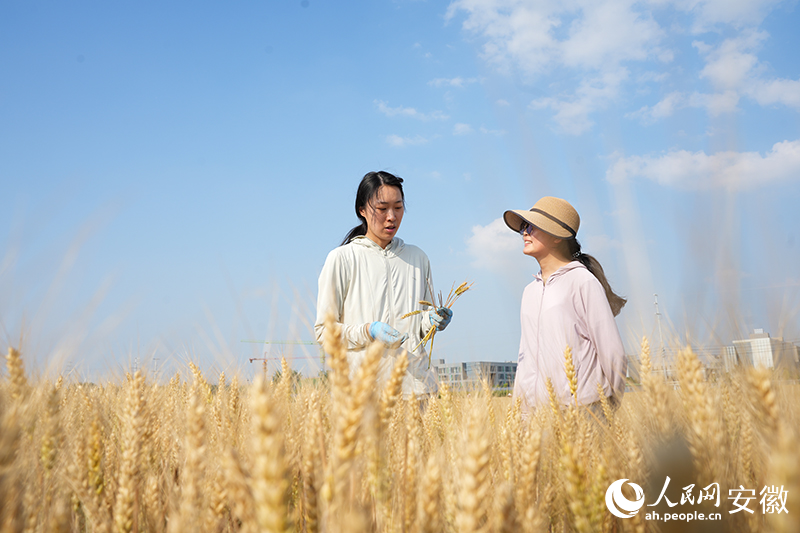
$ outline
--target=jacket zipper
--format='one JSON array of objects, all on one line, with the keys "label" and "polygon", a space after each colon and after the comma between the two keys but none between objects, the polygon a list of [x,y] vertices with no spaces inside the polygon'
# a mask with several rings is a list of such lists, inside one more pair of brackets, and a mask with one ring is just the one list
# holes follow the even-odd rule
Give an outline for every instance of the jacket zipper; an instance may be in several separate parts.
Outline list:
[{"label": "jacket zipper", "polygon": [[387,295],[389,311],[389,317],[392,323],[388,324],[394,328],[396,328],[394,321],[395,314],[394,310],[393,291],[393,287],[391,275],[391,271],[389,263],[388,255],[388,251],[384,249],[382,252],[384,260],[386,272],[387,284]]},{"label": "jacket zipper", "polygon": [[537,316],[537,324],[536,349],[537,359],[541,358],[540,348],[541,326],[541,317],[546,287],[544,280],[542,282],[542,288],[538,311]]}]

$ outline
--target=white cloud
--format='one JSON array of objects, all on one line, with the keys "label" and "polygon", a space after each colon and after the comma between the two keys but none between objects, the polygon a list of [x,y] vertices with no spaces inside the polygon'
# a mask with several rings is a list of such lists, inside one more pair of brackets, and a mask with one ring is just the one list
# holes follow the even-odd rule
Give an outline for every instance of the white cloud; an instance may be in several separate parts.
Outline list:
[{"label": "white cloud", "polygon": [[599,70],[609,65],[614,68],[622,61],[633,59],[640,60],[657,51],[656,46],[664,33],[648,12],[640,8],[635,0],[573,1],[546,0],[535,2],[520,0],[456,0],[448,7],[447,18],[451,19],[459,12],[466,12],[467,16],[462,26],[465,30],[481,35],[486,41],[483,47],[483,57],[502,70],[518,69],[527,75],[539,74],[557,64]]},{"label": "white cloud", "polygon": [[721,93],[706,95],[694,94],[690,102],[693,103],[693,107],[705,107],[712,117],[718,116],[724,113],[730,113],[736,110],[739,100],[739,95],[734,91],[728,90]]},{"label": "white cloud", "polygon": [[627,69],[621,68],[616,71],[606,73],[597,77],[584,79],[577,88],[573,97],[569,98],[541,98],[531,102],[530,107],[534,109],[550,108],[556,112],[554,118],[564,132],[575,135],[581,134],[590,129],[593,124],[589,116],[593,111],[606,107],[610,101],[614,99],[620,86],[628,77]]},{"label": "white cloud", "polygon": [[697,40],[693,44],[701,54],[707,57],[706,65],[700,73],[700,78],[707,78],[717,90],[737,90],[751,77],[751,73],[758,64],[758,58],[752,51],[759,46],[769,36],[764,32],[748,30],[743,32],[737,37],[724,40],[718,47],[709,47]]},{"label": "white cloud", "polygon": [[[665,37],[667,33],[653,14],[673,22],[669,35],[679,36],[688,30],[714,33],[706,41],[696,40],[693,44],[705,63],[694,74],[710,83],[711,90],[706,93],[671,93],[661,101],[628,114],[648,122],[669,116],[680,108],[701,108],[714,115],[735,111],[743,95],[762,105],[778,104],[800,109],[800,80],[763,78],[766,67],[759,61],[757,50],[769,36],[757,27],[780,0],[567,0],[453,0],[448,9],[447,20],[463,14],[462,28],[482,40],[482,57],[502,73],[517,74],[544,93],[530,104],[535,109],[550,109],[561,131],[581,135],[593,126],[592,114],[617,102],[632,80],[641,83],[666,81],[667,72],[647,72],[642,76],[629,76],[653,65],[673,63],[677,49]],[[721,34],[730,36],[717,44],[710,40]],[[692,64],[684,61],[676,69]]]},{"label": "white cloud", "polygon": [[424,121],[433,120],[445,120],[450,117],[440,111],[434,111],[430,113],[423,113],[418,111],[414,108],[408,107],[390,107],[384,101],[376,100],[374,102],[378,108],[379,111],[388,117],[394,117],[399,116],[413,118]]},{"label": "white cloud", "polygon": [[641,84],[651,82],[655,82],[660,83],[666,81],[669,77],[669,73],[663,72],[649,71],[639,75],[636,79],[637,83]]},{"label": "white cloud", "polygon": [[675,55],[673,51],[668,49],[660,50],[655,53],[659,61],[663,63],[670,63],[674,61]]},{"label": "white cloud", "polygon": [[645,124],[670,116],[676,111],[683,108],[704,108],[712,117],[736,111],[742,96],[750,97],[760,105],[771,105],[780,104],[800,110],[800,80],[780,79],[765,79],[763,75],[765,68],[759,61],[754,51],[769,37],[766,33],[753,30],[744,30],[737,37],[723,40],[718,46],[713,46],[701,41],[695,41],[691,44],[706,60],[705,66],[699,73],[699,77],[707,79],[717,92],[708,94],[671,92],[655,105],[642,107],[638,111],[626,114],[627,118],[638,118]]},{"label": "white cloud", "polygon": [[780,104],[800,110],[800,80],[774,79],[769,81],[761,80],[756,81],[748,88],[747,93],[761,105],[765,105]]},{"label": "white cloud", "polygon": [[501,136],[506,134],[506,130],[496,130],[488,129],[482,126],[481,126],[479,130],[482,134],[485,134],[497,136]]},{"label": "white cloud", "polygon": [[800,110],[800,80],[780,79],[766,79],[763,75],[766,69],[759,61],[755,52],[768,37],[768,33],[751,30],[742,31],[738,37],[724,40],[718,47],[714,48],[697,41],[693,44],[707,59],[707,64],[699,75],[708,79],[716,87],[729,92],[735,91],[739,94],[748,96],[761,105],[769,105],[780,104]]},{"label": "white cloud", "polygon": [[396,147],[401,147],[425,144],[430,140],[419,135],[417,135],[414,137],[404,137],[392,134],[387,136],[386,140],[389,145]]},{"label": "white cloud", "polygon": [[[581,3],[581,14],[571,23],[568,38],[560,42],[560,54],[563,60],[568,66],[581,67],[593,70],[615,69],[622,62],[631,60],[642,61],[657,52],[657,43],[664,37],[664,32],[647,11],[633,10],[637,2],[625,0],[606,0]],[[571,11],[575,7],[563,2],[564,7]]]},{"label": "white cloud", "polygon": [[462,123],[456,123],[453,128],[453,135],[466,135],[471,133],[475,130],[468,124]]},{"label": "white cloud", "polygon": [[483,57],[502,71],[507,71],[517,65],[525,71],[535,72],[550,64],[557,47],[557,42],[550,33],[553,27],[561,24],[556,15],[556,4],[550,5],[546,2],[538,6],[528,6],[518,1],[500,1],[458,0],[449,5],[447,15],[448,19],[453,18],[458,11],[465,11],[469,14],[463,24],[464,29],[474,33],[482,34],[486,39],[483,49]]},{"label": "white cloud", "polygon": [[468,85],[478,82],[478,78],[466,78],[456,77],[451,79],[445,78],[437,78],[428,82],[429,85],[436,87],[455,87],[462,88]]},{"label": "white cloud", "polygon": [[542,98],[532,102],[531,107],[535,109],[550,108],[556,112],[555,119],[562,131],[574,135],[579,135],[586,132],[594,125],[593,121],[589,119],[589,114],[595,109],[592,101],[584,98],[570,101],[559,100],[554,98]]},{"label": "white cloud", "polygon": [[675,5],[682,9],[693,13],[695,17],[693,30],[696,34],[708,31],[721,24],[726,24],[738,28],[759,25],[767,13],[782,0],[678,0]]},{"label": "white cloud", "polygon": [[794,180],[800,178],[800,140],[795,141],[784,141],[774,144],[771,151],[762,156],[759,152],[738,152],[730,151],[707,154],[703,152],[673,151],[658,157],[646,156],[619,157],[608,170],[606,176],[609,181],[616,182],[638,177],[648,179],[670,187],[694,190],[721,188],[729,190],[745,190],[775,182]]},{"label": "white cloud", "polygon": [[668,94],[659,102],[653,106],[645,106],[634,112],[626,114],[626,118],[638,118],[645,123],[651,123],[655,121],[672,115],[678,109],[686,106],[686,98],[684,94],[679,92],[673,92]]},{"label": "white cloud", "polygon": [[463,28],[482,37],[484,41],[482,57],[503,72],[519,72],[528,80],[539,80],[553,69],[567,67],[586,73],[574,92],[539,98],[532,103],[534,108],[549,108],[555,111],[555,119],[563,131],[574,134],[583,133],[593,125],[589,115],[617,97],[620,89],[620,74],[629,72],[621,64],[630,61],[640,61],[660,56],[666,61],[671,60],[669,53],[658,46],[665,33],[647,12],[635,0],[572,1],[544,0],[536,3],[522,0],[456,0],[450,4],[447,17],[451,18],[461,11],[467,14]]},{"label": "white cloud", "polygon": [[478,225],[472,227],[472,235],[466,240],[468,252],[473,259],[473,266],[477,268],[483,268],[491,271],[507,273],[509,264],[517,263],[522,253],[522,243],[519,235],[510,230],[501,217],[484,226]]},{"label": "white cloud", "polygon": [[710,94],[673,92],[666,95],[663,99],[653,106],[645,106],[634,112],[626,114],[626,118],[639,118],[644,124],[649,124],[672,115],[678,110],[685,108],[703,108],[712,116],[717,116],[735,111],[739,101],[739,95],[734,91],[728,90],[722,93]]},{"label": "white cloud", "polygon": [[510,104],[509,102],[503,99],[500,99],[495,102],[498,106],[506,107],[504,106],[509,106]]}]

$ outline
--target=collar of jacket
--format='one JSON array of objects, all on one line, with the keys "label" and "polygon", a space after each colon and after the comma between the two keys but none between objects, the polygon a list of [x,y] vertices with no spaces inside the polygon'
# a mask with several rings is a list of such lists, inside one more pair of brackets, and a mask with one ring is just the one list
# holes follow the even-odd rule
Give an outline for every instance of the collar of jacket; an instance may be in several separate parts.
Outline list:
[{"label": "collar of jacket", "polygon": [[396,236],[384,250],[381,246],[365,236],[360,236],[353,239],[351,243],[367,247],[376,251],[377,252],[384,252],[396,255],[404,248],[404,241]]},{"label": "collar of jacket", "polygon": [[[568,272],[573,270],[577,268],[581,268],[586,269],[585,265],[576,260],[574,260],[561,267],[551,274],[548,280],[548,284],[552,283],[555,280],[562,276]],[[541,270],[534,276],[537,281],[542,281],[542,274]]]}]

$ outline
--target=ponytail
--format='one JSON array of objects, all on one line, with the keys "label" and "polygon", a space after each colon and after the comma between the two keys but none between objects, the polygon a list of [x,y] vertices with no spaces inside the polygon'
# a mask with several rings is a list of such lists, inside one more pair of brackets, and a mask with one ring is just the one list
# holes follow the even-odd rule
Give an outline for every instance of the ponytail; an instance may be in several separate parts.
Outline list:
[{"label": "ponytail", "polygon": [[567,239],[569,255],[572,259],[580,262],[596,277],[601,284],[604,290],[614,316],[618,315],[628,300],[616,294],[612,289],[605,275],[602,267],[598,260],[590,255],[582,252],[580,242],[575,238]]},{"label": "ponytail", "polygon": [[[360,225],[356,226],[349,231],[340,245],[341,246],[346,244],[356,237],[366,235],[367,231],[366,221],[364,220]],[[361,218],[360,214],[358,218]]]}]

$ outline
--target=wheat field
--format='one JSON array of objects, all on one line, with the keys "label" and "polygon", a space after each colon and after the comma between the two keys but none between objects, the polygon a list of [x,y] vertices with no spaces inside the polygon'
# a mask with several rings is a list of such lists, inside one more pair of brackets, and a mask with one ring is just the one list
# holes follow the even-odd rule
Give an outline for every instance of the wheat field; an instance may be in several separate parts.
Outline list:
[{"label": "wheat field", "polygon": [[[708,382],[696,355],[687,349],[678,358],[679,387],[675,390],[651,372],[648,343],[642,342],[642,384],[635,384],[616,410],[606,403],[601,414],[576,406],[551,406],[528,415],[510,399],[493,397],[488,386],[463,392],[442,388],[439,395],[425,400],[401,397],[401,382],[407,360],[398,358],[391,379],[382,387],[375,386],[382,349],[373,345],[355,377],[349,377],[346,356],[332,323],[325,340],[331,371],[327,380],[296,380],[284,360],[280,379],[243,383],[235,376],[206,376],[192,364],[190,381],[177,376],[161,385],[139,371],[120,382],[92,386],[63,380],[33,382],[26,375],[21,352],[9,348],[0,390],[0,532],[239,532],[399,532],[800,531],[797,435],[800,403],[796,384],[776,379],[768,369],[749,369]],[[680,505],[683,511],[716,511],[723,516],[717,523],[647,521],[644,510],[631,518],[616,518],[605,507],[606,490],[614,480],[627,479],[643,486],[649,505],[658,495],[668,475],[671,479],[670,498],[690,483],[698,490],[716,481],[721,489],[721,504]],[[763,485],[781,486],[787,493],[786,512],[764,513],[754,500],[748,512],[733,513],[727,490],[741,486],[759,491]],[[567,349],[565,372],[571,363]]]}]

